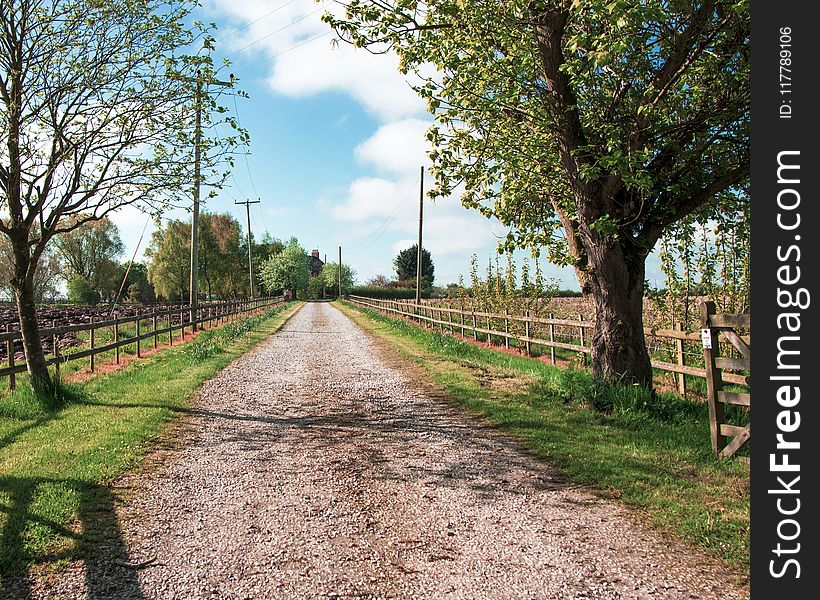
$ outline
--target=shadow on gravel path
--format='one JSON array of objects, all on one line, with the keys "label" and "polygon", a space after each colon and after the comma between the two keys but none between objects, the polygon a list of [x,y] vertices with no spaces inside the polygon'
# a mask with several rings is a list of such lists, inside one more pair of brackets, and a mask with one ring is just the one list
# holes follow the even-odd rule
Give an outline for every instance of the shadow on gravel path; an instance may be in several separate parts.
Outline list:
[{"label": "shadow on gravel path", "polygon": [[[135,570],[128,566],[128,555],[115,512],[115,498],[108,487],[74,479],[61,479],[2,477],[0,481],[0,494],[10,499],[8,503],[0,503],[0,511],[7,514],[0,536],[0,596],[14,598],[29,598],[32,592],[31,582],[24,569],[35,557],[27,554],[23,540],[37,535],[39,530],[48,529],[69,540],[66,548],[49,557],[56,561],[83,558],[84,570],[85,598],[99,600],[116,597],[125,600],[139,600],[144,599]],[[47,518],[33,514],[31,508],[42,495],[63,494],[76,496],[79,517],[76,527],[69,529]]]}]

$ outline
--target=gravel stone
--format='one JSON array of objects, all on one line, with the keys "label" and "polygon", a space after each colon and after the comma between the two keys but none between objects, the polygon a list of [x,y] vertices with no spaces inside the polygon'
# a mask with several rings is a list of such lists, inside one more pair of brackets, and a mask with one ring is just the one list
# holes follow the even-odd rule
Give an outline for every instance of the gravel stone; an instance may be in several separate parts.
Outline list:
[{"label": "gravel stone", "polygon": [[688,599],[693,598],[748,599],[748,587],[740,585],[714,561],[641,525],[628,510],[565,481],[552,466],[535,460],[515,442],[444,399],[393,350],[371,339],[331,304],[306,304],[278,333],[205,383],[193,408],[141,472],[124,478],[115,489],[120,538],[98,546],[97,555],[53,575],[39,575],[30,582],[30,597],[139,599],[400,598]]}]

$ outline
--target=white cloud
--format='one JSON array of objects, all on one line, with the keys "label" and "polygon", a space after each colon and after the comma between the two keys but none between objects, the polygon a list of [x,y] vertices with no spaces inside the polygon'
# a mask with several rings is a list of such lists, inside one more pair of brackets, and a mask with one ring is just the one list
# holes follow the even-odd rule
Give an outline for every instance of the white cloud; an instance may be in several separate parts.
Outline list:
[{"label": "white cloud", "polygon": [[237,29],[224,31],[218,38],[222,46],[227,45],[235,54],[260,55],[267,58],[271,68],[267,82],[273,92],[295,98],[306,97],[324,92],[335,91],[349,95],[380,120],[387,121],[425,112],[425,104],[410,87],[405,76],[398,72],[398,57],[393,53],[374,55],[364,49],[358,49],[346,43],[333,43],[335,36],[329,25],[321,21],[321,16],[325,11],[338,12],[343,8],[335,3],[326,3],[319,6],[312,0],[298,0],[273,11],[268,2],[261,0],[216,0],[216,9],[237,23]]},{"label": "white cloud", "polygon": [[385,124],[380,127],[373,136],[357,146],[354,151],[355,155],[360,161],[371,164],[380,170],[401,174],[418,173],[420,165],[428,164],[427,152],[432,148],[425,134],[431,123],[421,119],[412,118]]},{"label": "white cloud", "polygon": [[328,91],[338,91],[350,96],[380,120],[387,121],[424,112],[425,107],[423,102],[397,70],[398,60],[394,54],[373,55],[362,49],[357,49],[344,43],[330,50],[327,42],[317,41],[297,49],[277,59],[268,83],[272,91],[291,97],[305,97]]}]

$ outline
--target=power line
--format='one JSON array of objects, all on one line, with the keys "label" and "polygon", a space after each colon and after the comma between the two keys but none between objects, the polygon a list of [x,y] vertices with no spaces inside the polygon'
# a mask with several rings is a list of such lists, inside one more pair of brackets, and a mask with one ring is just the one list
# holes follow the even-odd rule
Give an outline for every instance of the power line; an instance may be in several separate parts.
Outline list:
[{"label": "power line", "polygon": [[298,0],[290,0],[258,18],[240,27],[233,30],[220,38],[220,41],[224,42],[225,40],[235,36],[239,33],[247,29],[262,20],[274,14],[284,8],[297,1]]},{"label": "power line", "polygon": [[324,9],[320,6],[319,8],[296,19],[284,26],[259,38],[254,41],[247,44],[241,48],[225,56],[226,59],[237,54],[267,39],[309,17]]},{"label": "power line", "polygon": [[[247,152],[243,153],[247,171],[249,178],[254,194],[258,196],[253,179],[248,159],[248,155],[250,152],[250,148],[251,147],[247,146]],[[234,103],[236,115],[237,123],[238,126],[241,130],[241,123],[238,108],[238,104],[236,99],[236,95],[234,95]]]},{"label": "power line", "polygon": [[270,55],[246,65],[243,67],[249,69],[264,63],[270,62],[273,59],[277,58],[307,44],[327,36],[333,33],[332,31],[328,31],[319,35],[318,35],[296,44],[276,54]]},{"label": "power line", "polygon": [[349,250],[347,254],[359,254],[370,248],[384,233],[387,229],[395,220],[400,212],[406,204],[409,198],[409,192],[405,192],[400,203],[397,206],[379,225],[376,229],[358,243],[352,246],[353,250]]}]

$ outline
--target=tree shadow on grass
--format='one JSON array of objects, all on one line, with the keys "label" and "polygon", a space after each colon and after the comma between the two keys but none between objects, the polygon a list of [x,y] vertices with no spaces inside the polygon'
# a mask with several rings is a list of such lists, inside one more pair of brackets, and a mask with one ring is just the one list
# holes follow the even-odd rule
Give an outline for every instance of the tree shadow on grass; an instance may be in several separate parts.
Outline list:
[{"label": "tree shadow on grass", "polygon": [[[115,499],[110,489],[106,486],[76,479],[8,477],[0,477],[0,558],[0,597],[27,599],[34,592],[33,583],[27,572],[28,565],[44,561],[81,560],[84,571],[84,598],[101,600],[111,598],[140,600],[144,598],[135,569],[120,565],[117,561],[128,561],[128,555],[114,508]],[[56,521],[39,503],[42,497],[55,494],[75,497],[78,520],[76,527],[68,527]],[[36,585],[50,597],[67,597],[68,590],[51,588],[60,587],[61,578],[57,575],[52,578],[42,578]],[[44,544],[41,549],[36,542],[37,538],[59,539],[57,544]]]}]

